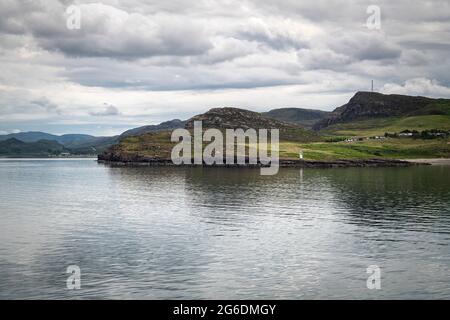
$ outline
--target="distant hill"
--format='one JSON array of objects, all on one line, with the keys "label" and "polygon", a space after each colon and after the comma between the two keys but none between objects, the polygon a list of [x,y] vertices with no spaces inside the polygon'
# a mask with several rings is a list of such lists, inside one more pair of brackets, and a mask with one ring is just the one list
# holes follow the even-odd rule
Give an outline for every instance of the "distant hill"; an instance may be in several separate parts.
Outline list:
[{"label": "distant hill", "polygon": [[193,129],[194,125],[194,121],[202,121],[203,128],[232,129],[241,128],[245,130],[250,128],[257,129],[280,129],[280,139],[292,141],[315,141],[320,140],[319,136],[315,133],[300,126],[294,123],[282,121],[264,116],[260,113],[238,108],[228,107],[223,108],[215,108],[211,109],[205,113],[195,116],[186,121],[185,128],[188,129]]},{"label": "distant hill", "polygon": [[38,157],[42,156],[59,155],[64,152],[71,152],[61,144],[55,141],[45,140],[41,140],[34,142],[24,142],[19,140],[15,138],[11,138],[0,142],[0,156],[19,156],[28,157],[33,156]]},{"label": "distant hill", "polygon": [[184,127],[185,122],[174,118],[174,120],[163,122],[157,125],[150,125],[128,130],[121,134],[122,135],[107,137],[99,137],[83,134],[75,134],[55,135],[43,132],[23,132],[5,135],[0,135],[0,142],[11,139],[15,139],[19,141],[28,143],[33,142],[37,142],[43,140],[54,141],[62,145],[73,154],[97,154],[102,152],[112,145],[116,144],[119,140],[129,136],[144,134],[150,132],[158,132],[164,130],[171,130]]},{"label": "distant hill", "polygon": [[335,125],[349,123],[353,123],[359,121],[373,119],[391,118],[438,115],[446,116],[450,115],[450,99],[435,99],[419,96],[393,95],[385,95],[380,93],[370,92],[358,92],[352,97],[348,103],[336,109],[326,118],[320,121],[314,125],[314,129],[319,130]]},{"label": "distant hill", "polygon": [[36,142],[40,140],[45,140],[56,141],[64,145],[72,143],[80,142],[84,142],[95,139],[96,137],[90,135],[80,134],[69,134],[58,136],[60,135],[55,135],[43,132],[35,132],[32,131],[28,132],[24,132],[16,133],[5,135],[0,135],[0,141],[7,140],[11,138],[14,138],[23,142]]},{"label": "distant hill", "polygon": [[280,108],[278,109],[274,109],[267,112],[262,113],[263,116],[268,117],[282,121],[295,123],[306,128],[312,128],[314,124],[323,119],[329,116],[331,113],[329,112],[318,110],[298,108]]},{"label": "distant hill", "polygon": [[19,132],[21,133],[16,133],[5,135],[0,135],[0,141],[4,141],[13,138],[19,140],[23,142],[36,142],[40,140],[51,140],[56,141],[60,137],[58,136],[42,132]]},{"label": "distant hill", "polygon": [[120,135],[120,138],[131,136],[139,135],[151,132],[158,132],[164,130],[171,130],[179,128],[183,128],[185,124],[185,121],[182,121],[178,119],[174,119],[169,121],[163,122],[157,125],[149,125],[136,128],[126,131]]},{"label": "distant hill", "polygon": [[99,138],[94,136],[83,134],[64,134],[66,135],[57,136],[56,141],[64,145],[68,145],[82,143],[91,142],[89,141],[94,141]]},{"label": "distant hill", "polygon": [[[280,141],[286,142],[289,147],[292,143],[313,142],[323,140],[319,135],[309,130],[303,128],[294,123],[285,122],[264,116],[259,113],[243,109],[227,107],[225,108],[214,108],[202,114],[197,115],[186,121],[184,127],[188,130],[193,130],[195,121],[202,121],[202,125],[203,129],[214,128],[221,130],[230,129],[279,129],[280,137]],[[170,159],[172,147],[177,143],[171,141],[171,135],[172,129],[147,132],[143,134],[125,136],[116,144],[112,146],[99,156],[99,159],[103,160],[127,162],[138,161],[152,161],[156,159]],[[298,156],[298,149],[283,150],[284,154],[290,156]]]},{"label": "distant hill", "polygon": [[95,137],[91,139],[83,141],[73,141],[64,145],[69,149],[75,154],[97,154],[102,152],[112,145],[119,141],[119,136],[114,136],[110,137]]},{"label": "distant hill", "polygon": [[232,128],[240,128],[244,129],[253,128],[255,129],[264,128],[268,129],[273,128],[283,129],[281,128],[294,128],[298,127],[297,125],[290,123],[263,116],[262,114],[248,110],[230,107],[226,107],[222,108],[215,108],[211,109],[205,113],[195,116],[187,120],[185,127],[189,129],[193,128],[194,121],[202,121],[204,128],[217,128],[221,129]]},{"label": "distant hill", "polygon": [[10,139],[15,139],[21,142],[29,143],[42,141],[43,140],[56,142],[64,146],[69,152],[76,154],[94,154],[103,152],[106,148],[115,143],[117,143],[117,136],[111,137],[96,137],[91,135],[81,134],[75,134],[55,135],[43,132],[35,132],[32,131],[28,132],[23,132],[5,135],[0,135],[0,141],[6,141]]}]

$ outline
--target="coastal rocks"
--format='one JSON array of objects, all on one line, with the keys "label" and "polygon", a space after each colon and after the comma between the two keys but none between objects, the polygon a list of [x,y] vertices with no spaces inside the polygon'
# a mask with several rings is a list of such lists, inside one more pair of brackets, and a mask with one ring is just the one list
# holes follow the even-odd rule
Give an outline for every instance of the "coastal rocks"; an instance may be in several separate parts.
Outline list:
[{"label": "coastal rocks", "polygon": [[[370,159],[321,161],[291,159],[279,159],[279,167],[313,168],[334,168],[357,167],[405,167],[417,165],[427,165],[427,163],[416,163],[408,161],[392,159]],[[123,154],[105,153],[98,156],[98,161],[104,163],[110,163],[122,165],[139,166],[175,166],[170,158],[146,157],[130,154]],[[212,165],[212,167],[240,167],[246,168],[251,167],[262,167],[262,164],[251,165],[249,164],[236,164]],[[180,165],[183,166],[204,166],[211,167],[205,164],[199,165],[192,164],[190,165]]]},{"label": "coastal rocks", "polygon": [[389,159],[367,159],[361,160],[346,160],[324,161],[298,160],[280,160],[280,167],[292,167],[315,168],[323,168],[364,167],[405,167],[415,165],[415,163],[410,162],[401,160]]}]

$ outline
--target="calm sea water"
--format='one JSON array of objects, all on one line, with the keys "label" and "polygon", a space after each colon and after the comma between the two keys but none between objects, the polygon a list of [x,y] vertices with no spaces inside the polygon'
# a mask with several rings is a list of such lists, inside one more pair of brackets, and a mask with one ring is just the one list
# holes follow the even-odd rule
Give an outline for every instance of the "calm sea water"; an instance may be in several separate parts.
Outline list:
[{"label": "calm sea water", "polygon": [[[258,169],[168,168],[140,168],[112,167],[89,160],[0,160],[0,299],[28,298],[89,299],[93,298],[194,299],[231,299],[252,298],[256,299],[391,298],[450,298],[450,166],[403,168],[326,169],[320,170],[282,169],[277,176],[260,176]],[[66,267],[77,264],[81,269],[81,290],[66,289]],[[381,269],[381,290],[369,290],[366,285],[368,265],[378,265]]]}]

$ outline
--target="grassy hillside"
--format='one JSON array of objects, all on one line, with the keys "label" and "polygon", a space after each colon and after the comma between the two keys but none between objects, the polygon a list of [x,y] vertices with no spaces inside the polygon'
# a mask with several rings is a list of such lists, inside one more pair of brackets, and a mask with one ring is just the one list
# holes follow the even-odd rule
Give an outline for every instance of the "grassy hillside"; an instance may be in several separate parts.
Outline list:
[{"label": "grassy hillside", "polygon": [[349,143],[345,142],[329,143],[311,143],[307,144],[289,143],[282,142],[280,146],[280,157],[287,158],[298,158],[298,152],[302,149],[305,159],[312,160],[360,159],[384,158],[395,159],[436,158],[450,158],[450,141],[442,139],[432,140],[408,139],[400,138],[401,139],[372,140],[368,140]]},{"label": "grassy hillside", "polygon": [[[399,159],[428,158],[439,158],[441,157],[450,158],[450,140],[446,139],[439,139],[427,140],[403,138],[394,139],[389,139],[381,140],[367,140],[354,142],[350,143],[346,142],[305,142],[282,140],[280,142],[280,158],[289,159],[287,158],[299,159],[299,152],[302,150],[305,160],[326,160],[349,159],[370,159],[374,158]],[[170,158],[171,151],[175,143],[170,142],[170,138],[171,132],[150,133],[139,136],[135,136],[124,139],[110,150],[116,154],[127,157],[132,156],[149,157]],[[257,146],[251,145],[250,148],[257,148]]]},{"label": "grassy hillside", "polygon": [[[170,141],[172,131],[162,131],[160,132],[152,132],[141,135],[128,137],[121,140],[117,145],[113,146],[110,150],[117,153],[128,154],[132,154],[140,156],[170,158],[171,150],[177,144]],[[287,145],[305,143],[318,142],[324,140],[315,133],[299,128],[288,128],[280,131],[280,141],[284,141]],[[224,140],[225,138],[225,131],[223,131]],[[205,142],[204,145],[209,144]]]},{"label": "grassy hillside", "polygon": [[[185,127],[192,131],[194,120],[201,120],[204,128],[217,128],[223,131],[227,128],[280,128],[280,157],[284,159],[298,159],[301,150],[305,160],[369,159],[375,158],[398,159],[429,158],[450,158],[450,138],[436,136],[424,140],[425,136],[378,139],[353,139],[347,142],[342,140],[346,137],[356,136],[362,138],[377,136],[384,136],[386,132],[391,133],[397,133],[407,130],[416,130],[420,132],[435,129],[449,131],[450,127],[450,105],[449,100],[418,97],[393,96],[375,95],[364,93],[356,95],[354,99],[341,110],[347,111],[352,110],[356,112],[357,117],[350,121],[352,114],[344,113],[346,122],[326,122],[327,126],[318,132],[304,129],[294,124],[265,117],[260,114],[246,110],[233,108],[216,108],[188,120]],[[172,148],[175,144],[170,141],[171,131],[149,133],[125,138],[105,152],[110,158],[125,161],[132,161],[141,157],[154,158],[170,158]],[[408,115],[381,116],[390,112],[388,106],[399,101],[399,107],[393,107],[396,112],[408,112]],[[367,106],[361,105],[367,98],[372,105]],[[362,113],[372,115],[365,118],[360,117]],[[247,148],[258,148],[258,145],[247,145]],[[412,106],[408,105],[409,100],[415,103]],[[382,104],[386,99],[387,105]]]},{"label": "grassy hillside", "polygon": [[433,129],[450,130],[450,115],[418,115],[420,116],[399,117],[377,118],[357,121],[348,123],[336,124],[326,128],[320,132],[326,134],[330,134],[346,136],[371,136],[382,135],[386,132],[392,133],[396,132],[400,132],[404,130],[415,130],[420,131]]}]

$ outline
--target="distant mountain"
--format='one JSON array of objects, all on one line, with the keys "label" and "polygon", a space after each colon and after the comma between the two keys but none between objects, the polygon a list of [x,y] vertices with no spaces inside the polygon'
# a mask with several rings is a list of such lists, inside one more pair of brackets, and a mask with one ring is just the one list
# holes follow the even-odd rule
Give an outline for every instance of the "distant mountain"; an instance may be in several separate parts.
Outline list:
[{"label": "distant mountain", "polygon": [[23,132],[5,135],[0,135],[0,141],[6,141],[10,139],[15,139],[19,141],[27,143],[38,142],[43,140],[56,142],[62,145],[73,154],[94,154],[102,152],[111,145],[118,142],[117,141],[118,136],[110,137],[96,137],[91,135],[81,134],[75,134],[55,135],[43,132],[33,132]]},{"label": "distant mountain", "polygon": [[112,145],[119,141],[119,136],[114,136],[110,137],[93,137],[92,139],[81,141],[73,141],[64,145],[71,150],[75,154],[97,154],[102,152]]},{"label": "distant mountain", "polygon": [[59,155],[65,152],[71,152],[61,144],[55,141],[45,140],[41,140],[34,142],[24,142],[19,140],[15,138],[11,138],[0,142],[0,156],[21,156],[26,157],[35,156],[37,157],[42,156]]},{"label": "distant mountain", "polygon": [[281,108],[275,109],[262,113],[263,116],[273,118],[282,121],[295,123],[301,126],[308,128],[312,128],[314,124],[330,115],[330,112],[323,111],[319,110],[308,109],[298,108]]},{"label": "distant mountain", "polygon": [[64,145],[72,143],[84,142],[95,139],[96,137],[90,135],[80,134],[69,134],[58,136],[60,135],[55,135],[43,132],[35,132],[31,131],[29,132],[24,132],[16,133],[5,135],[0,135],[0,141],[8,140],[9,139],[14,138],[23,142],[36,142],[40,140],[45,140],[56,141]]},{"label": "distant mountain", "polygon": [[84,143],[97,140],[99,138],[94,136],[83,134],[64,134],[66,135],[57,136],[56,142],[57,141],[64,145],[66,145]]},{"label": "distant mountain", "polygon": [[179,128],[183,128],[185,124],[185,121],[182,121],[178,119],[174,119],[169,121],[163,122],[157,125],[149,125],[136,128],[126,131],[120,135],[120,138],[122,138],[130,136],[140,135],[151,132],[158,132],[164,130],[173,130]]},{"label": "distant mountain", "polygon": [[16,133],[5,135],[0,135],[0,141],[8,140],[9,139],[14,138],[23,142],[36,142],[40,140],[51,140],[56,141],[60,137],[58,136],[42,132],[19,132],[21,133]]},{"label": "distant mountain", "polygon": [[314,125],[314,129],[318,130],[326,128],[333,125],[370,119],[396,117],[405,117],[435,115],[450,115],[450,99],[434,99],[425,97],[417,96],[395,95],[397,94],[388,95],[372,92],[358,92],[351,98],[347,104],[337,108],[326,118],[321,120]]},{"label": "distant mountain", "polygon": [[[38,142],[44,140],[56,142],[64,147],[69,152],[73,154],[97,154],[101,153],[109,147],[117,143],[123,138],[134,135],[139,135],[150,132],[158,132],[164,130],[171,130],[184,127],[185,122],[177,119],[164,122],[158,125],[150,125],[137,128],[126,131],[119,136],[105,137],[99,137],[83,134],[75,134],[55,135],[43,132],[23,132],[5,135],[0,135],[0,142],[15,139],[9,142],[16,141],[28,143]],[[7,144],[5,144],[4,148],[8,149]]]}]

